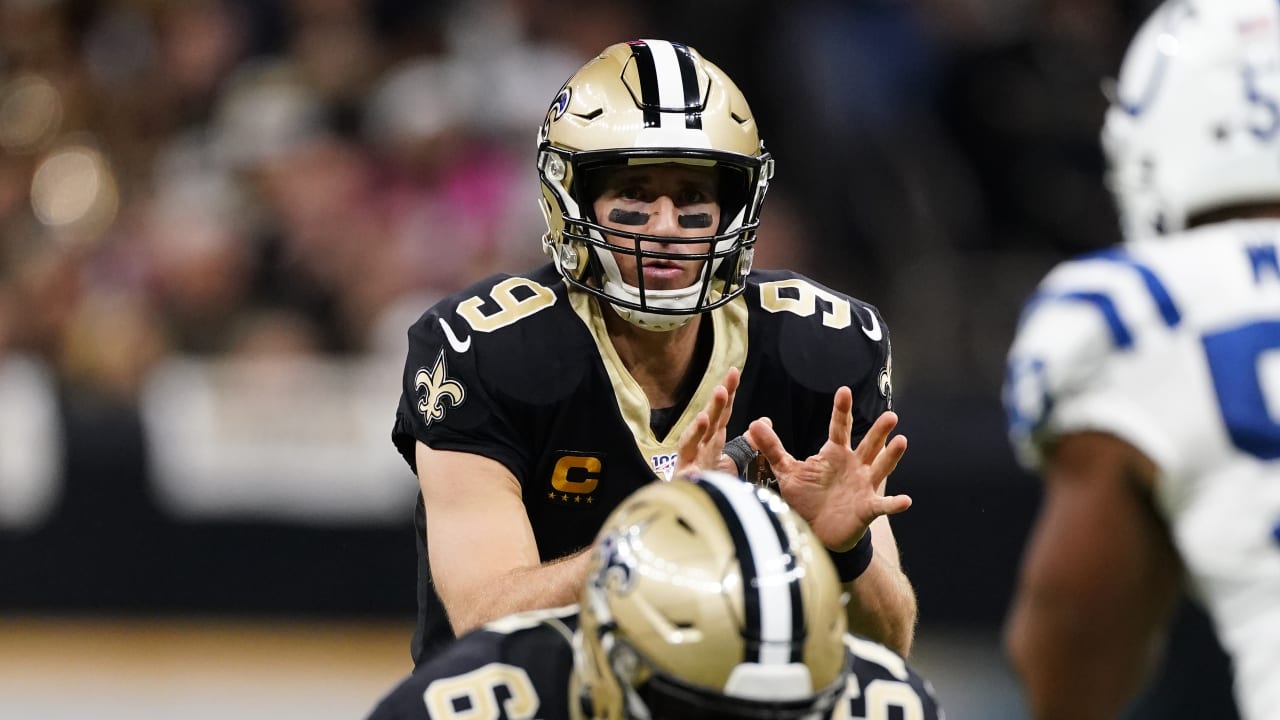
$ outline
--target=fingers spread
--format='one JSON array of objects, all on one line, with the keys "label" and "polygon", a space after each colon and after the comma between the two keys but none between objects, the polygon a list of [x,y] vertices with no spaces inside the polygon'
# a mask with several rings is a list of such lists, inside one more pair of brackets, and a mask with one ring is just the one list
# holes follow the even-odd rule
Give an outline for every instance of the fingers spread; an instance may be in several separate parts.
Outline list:
[{"label": "fingers spread", "polygon": [[776,472],[785,472],[790,463],[794,460],[786,450],[767,418],[763,418],[752,422],[745,434],[750,445],[761,453]]},{"label": "fingers spread", "polygon": [[829,440],[834,443],[846,446],[850,444],[853,425],[852,404],[852,393],[848,387],[842,386],[836,392],[833,402],[833,407],[829,430]]},{"label": "fingers spread", "polygon": [[898,514],[910,508],[912,504],[912,499],[906,495],[894,495],[879,498],[878,506],[879,514],[888,515]]},{"label": "fingers spread", "polygon": [[706,406],[683,431],[678,442],[676,473],[680,473],[691,469],[702,470],[714,469],[726,463],[732,465],[732,459],[725,458],[722,452],[725,441],[726,427],[732,413],[733,399],[740,382],[740,373],[737,368],[731,368],[727,372],[723,383],[715,388]]},{"label": "fingers spread", "polygon": [[713,395],[707,409],[712,425],[716,427],[723,427],[727,422],[727,414],[724,410],[730,401],[729,396],[726,390],[723,386],[717,386],[713,392]]},{"label": "fingers spread", "polygon": [[856,452],[862,457],[875,457],[885,446],[890,434],[898,423],[898,416],[893,411],[884,411],[876,420],[858,445]]},{"label": "fingers spread", "polygon": [[740,383],[740,372],[738,368],[734,367],[730,367],[727,373],[723,384],[729,392],[731,396],[735,393]]},{"label": "fingers spread", "polygon": [[685,429],[680,438],[677,455],[677,468],[682,470],[691,465],[700,465],[699,451],[706,439],[711,424],[707,412],[703,411],[698,414],[690,425]]},{"label": "fingers spread", "polygon": [[732,414],[734,401],[740,382],[740,373],[737,368],[731,367],[726,374],[725,379],[721,387],[725,390],[725,401],[722,411],[722,415],[718,420],[718,424],[722,429],[726,426]]},{"label": "fingers spread", "polygon": [[893,438],[876,456],[872,464],[872,468],[877,477],[884,478],[893,472],[904,455],[908,444],[905,436],[900,435]]}]

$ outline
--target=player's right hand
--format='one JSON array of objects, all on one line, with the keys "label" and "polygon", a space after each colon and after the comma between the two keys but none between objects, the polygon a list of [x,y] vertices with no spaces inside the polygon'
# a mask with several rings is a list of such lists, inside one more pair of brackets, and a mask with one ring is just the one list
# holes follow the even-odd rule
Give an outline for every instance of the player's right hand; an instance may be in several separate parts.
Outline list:
[{"label": "player's right hand", "polygon": [[732,413],[734,398],[740,382],[740,370],[731,366],[720,386],[716,387],[708,404],[696,417],[693,423],[680,436],[676,466],[672,477],[679,477],[687,473],[708,470],[717,470],[737,476],[737,468],[732,458],[724,454],[723,450],[726,440],[726,427]]}]

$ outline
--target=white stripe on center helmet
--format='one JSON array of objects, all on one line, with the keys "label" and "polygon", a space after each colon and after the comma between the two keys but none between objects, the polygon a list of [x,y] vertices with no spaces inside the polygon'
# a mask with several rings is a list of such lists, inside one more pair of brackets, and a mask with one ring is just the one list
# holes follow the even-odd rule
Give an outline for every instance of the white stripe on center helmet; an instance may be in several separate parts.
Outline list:
[{"label": "white stripe on center helmet", "polygon": [[[658,87],[658,105],[663,110],[683,110],[685,103],[684,85],[676,52],[670,41],[658,40],[644,40],[645,44],[649,47],[653,58]],[[673,126],[684,127],[685,119],[683,112],[678,113],[660,112],[660,122],[662,127]]]},{"label": "white stripe on center helmet", "polygon": [[[698,476],[719,489],[730,504],[743,527],[751,557],[759,577],[776,579],[786,577],[787,565],[790,552],[789,540],[785,548],[764,504],[753,486],[737,478],[722,474],[708,472]],[[793,614],[800,609],[793,607],[790,582],[762,582],[755,590],[759,595],[761,624],[760,635],[762,642],[759,661],[762,665],[791,663]],[[751,587],[743,587],[744,592],[752,592]]]}]

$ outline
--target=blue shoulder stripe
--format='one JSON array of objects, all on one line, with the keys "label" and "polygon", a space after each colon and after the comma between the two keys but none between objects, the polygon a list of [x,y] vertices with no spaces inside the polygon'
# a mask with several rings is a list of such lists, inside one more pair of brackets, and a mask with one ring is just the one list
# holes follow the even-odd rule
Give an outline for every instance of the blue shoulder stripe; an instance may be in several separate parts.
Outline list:
[{"label": "blue shoulder stripe", "polygon": [[[1045,302],[1060,301],[1083,302],[1095,306],[1103,316],[1108,326],[1113,343],[1117,348],[1126,349],[1133,346],[1133,334],[1121,317],[1115,302],[1108,293],[1097,290],[1057,290],[1036,292],[1028,301],[1024,309],[1020,325],[1036,306]],[[1165,324],[1172,329],[1181,323],[1181,313],[1167,288],[1151,268],[1135,259],[1122,248],[1112,248],[1082,256],[1076,262],[1098,261],[1112,263],[1132,269],[1138,274]]]},{"label": "blue shoulder stripe", "polygon": [[1107,324],[1113,342],[1118,348],[1125,349],[1133,346],[1133,335],[1121,318],[1112,297],[1100,292],[1070,291],[1068,292],[1038,292],[1030,298],[1024,311],[1024,319],[1033,308],[1045,302],[1062,301],[1084,302],[1095,306],[1102,314]]},{"label": "blue shoulder stripe", "polygon": [[1181,321],[1181,314],[1169,292],[1151,268],[1137,261],[1121,248],[1113,248],[1089,255],[1084,259],[1095,259],[1114,263],[1132,268],[1140,275],[1160,314],[1168,327],[1176,327]]}]

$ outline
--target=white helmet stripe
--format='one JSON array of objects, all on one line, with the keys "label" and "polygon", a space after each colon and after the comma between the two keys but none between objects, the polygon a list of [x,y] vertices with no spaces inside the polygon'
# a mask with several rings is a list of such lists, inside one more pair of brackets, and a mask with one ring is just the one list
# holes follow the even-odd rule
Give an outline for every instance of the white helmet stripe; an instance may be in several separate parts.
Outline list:
[{"label": "white helmet stripe", "polygon": [[[797,576],[786,571],[794,564],[790,540],[753,486],[737,478],[714,473],[703,473],[698,478],[720,508],[731,536],[735,542],[742,571],[746,631],[761,641],[757,658],[750,648],[744,661],[767,665],[794,663],[793,644],[804,631]],[[775,580],[762,584],[757,582],[762,576]]]},{"label": "white helmet stripe", "polygon": [[640,92],[639,104],[644,110],[645,127],[663,130],[681,129],[702,130],[702,100],[695,60],[688,47],[683,44],[660,40],[642,40],[629,43],[639,76]]},{"label": "white helmet stripe", "polygon": [[[670,42],[659,40],[645,40],[645,44],[650,48],[656,74],[658,90],[658,104],[664,110],[684,109],[685,105],[684,84],[675,50]],[[684,116],[682,112],[679,116],[663,111],[660,115],[661,127],[684,126]]]}]

